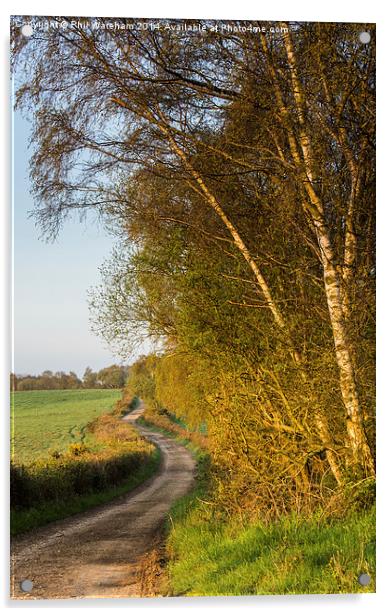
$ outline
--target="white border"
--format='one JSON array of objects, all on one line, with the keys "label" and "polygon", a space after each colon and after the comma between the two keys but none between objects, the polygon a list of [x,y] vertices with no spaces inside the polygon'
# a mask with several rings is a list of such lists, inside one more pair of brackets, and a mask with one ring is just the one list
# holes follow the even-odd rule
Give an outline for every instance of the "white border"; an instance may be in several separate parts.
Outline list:
[{"label": "white border", "polygon": [[[140,3],[112,0],[107,4],[83,0],[69,0],[62,2],[16,0],[3,2],[1,9],[1,56],[0,65],[3,106],[0,116],[0,133],[2,137],[0,186],[4,187],[0,226],[2,255],[1,280],[3,297],[0,303],[2,330],[1,359],[2,430],[3,456],[1,468],[6,468],[8,453],[8,373],[10,365],[10,315],[9,308],[10,286],[10,131],[8,48],[9,15],[49,15],[159,17],[242,19],[377,22],[378,126],[378,170],[377,174],[378,208],[378,469],[377,594],[354,596],[303,596],[200,599],[180,598],[153,600],[97,600],[45,602],[10,602],[7,597],[8,589],[8,554],[4,547],[1,555],[2,607],[18,612],[27,607],[71,610],[74,615],[82,610],[113,609],[132,610],[133,615],[156,609],[164,616],[180,611],[211,613],[220,608],[225,610],[225,614],[235,613],[244,606],[251,615],[264,611],[278,613],[285,611],[291,615],[322,614],[349,614],[389,613],[390,607],[389,589],[392,580],[390,519],[391,515],[391,485],[390,468],[392,424],[392,402],[389,390],[391,355],[390,317],[391,309],[389,288],[392,280],[390,246],[392,240],[390,230],[392,205],[389,199],[391,175],[391,125],[389,109],[391,105],[391,28],[386,2],[374,0],[360,4],[360,0],[329,0],[322,4],[312,0],[304,1],[281,0],[268,5],[258,1],[243,0],[229,5],[225,0],[197,0],[194,5],[177,0],[163,3],[158,0],[144,0]],[[1,474],[2,488],[1,520],[4,540],[1,545],[8,545],[7,477],[4,470]]]}]

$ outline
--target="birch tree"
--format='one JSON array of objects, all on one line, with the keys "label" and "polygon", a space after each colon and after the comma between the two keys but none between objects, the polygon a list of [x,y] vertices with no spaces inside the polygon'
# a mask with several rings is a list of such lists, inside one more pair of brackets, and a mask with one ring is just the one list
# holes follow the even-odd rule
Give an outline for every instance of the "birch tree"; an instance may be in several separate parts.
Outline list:
[{"label": "birch tree", "polygon": [[[180,225],[195,223],[242,262],[242,284],[252,289],[252,299],[237,301],[239,313],[246,306],[263,311],[262,327],[271,327],[271,338],[287,349],[286,360],[296,374],[303,390],[316,399],[317,394],[312,387],[312,369],[309,337],[318,337],[327,314],[343,406],[335,418],[328,407],[315,409],[312,421],[337,483],[342,482],[342,470],[354,468],[360,476],[374,475],[374,464],[365,429],[363,404],[357,382],[358,358],[362,351],[355,324],[364,277],[372,281],[373,255],[374,105],[374,45],[360,46],[356,31],[340,25],[282,24],[283,34],[270,37],[254,32],[240,34],[205,33],[202,45],[197,37],[188,36],[186,43],[174,32],[140,31],[59,30],[36,34],[27,42],[14,27],[14,56],[21,75],[30,72],[17,91],[17,103],[34,111],[35,123],[32,177],[38,204],[36,215],[46,236],[56,234],[67,214],[93,208],[117,226],[126,239],[143,243],[148,233],[132,228],[132,219],[144,220],[141,211],[151,209],[154,199],[135,194],[149,184],[143,178],[157,178],[176,188],[163,205],[162,219]],[[275,243],[283,243],[295,228],[299,236],[302,266],[295,270],[295,289],[311,302],[312,319],[301,321],[290,306],[290,289],[284,261],[277,262]],[[324,306],[317,306],[303,281],[309,274],[317,286],[321,274]],[[335,424],[345,422],[345,444],[334,433]],[[269,246],[267,231],[254,231],[255,220],[265,219],[265,228],[271,230]],[[254,208],[246,223],[242,214],[252,199]],[[273,225],[273,211],[287,212]],[[242,204],[232,197],[237,185]],[[363,258],[358,245],[367,246]],[[355,278],[361,264],[362,279]],[[211,224],[211,213],[218,225]]]}]

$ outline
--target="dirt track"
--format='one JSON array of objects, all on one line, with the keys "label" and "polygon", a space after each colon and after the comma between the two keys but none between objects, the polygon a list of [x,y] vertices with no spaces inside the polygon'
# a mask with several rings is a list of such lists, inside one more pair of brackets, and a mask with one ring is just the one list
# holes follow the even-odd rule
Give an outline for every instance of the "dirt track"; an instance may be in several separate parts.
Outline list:
[{"label": "dirt track", "polygon": [[[11,579],[11,598],[36,599],[50,598],[135,597],[145,593],[142,587],[141,573],[143,565],[157,541],[164,517],[173,502],[187,492],[191,488],[194,478],[194,461],[187,449],[158,432],[136,426],[141,433],[159,446],[162,452],[162,463],[158,474],[128,494],[109,503],[58,522],[52,523],[39,530],[27,533],[13,541],[11,547],[12,574]],[[33,582],[31,594],[20,590],[20,582],[27,579]],[[140,408],[123,418],[133,423],[144,410]]]}]

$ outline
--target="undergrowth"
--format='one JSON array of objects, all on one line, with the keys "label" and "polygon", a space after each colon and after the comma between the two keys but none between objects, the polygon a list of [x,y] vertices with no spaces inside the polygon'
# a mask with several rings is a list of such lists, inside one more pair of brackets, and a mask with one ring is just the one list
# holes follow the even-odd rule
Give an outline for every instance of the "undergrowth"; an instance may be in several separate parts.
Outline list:
[{"label": "undergrowth", "polygon": [[[167,573],[163,593],[175,596],[181,595],[198,596],[283,594],[325,594],[375,592],[375,505],[363,511],[353,510],[344,516],[326,516],[322,509],[308,516],[287,515],[266,524],[262,519],[252,521],[219,510],[214,503],[208,453],[193,445],[189,438],[184,438],[184,430],[151,412],[147,415],[149,422],[142,418],[139,423],[156,428],[169,436],[174,436],[192,448],[197,460],[197,482],[193,491],[177,501],[171,509],[166,522]],[[370,573],[371,585],[362,587],[357,580],[361,573]]]},{"label": "undergrowth", "polygon": [[46,457],[25,465],[11,465],[11,533],[16,534],[68,516],[105,502],[130,490],[144,481],[157,470],[160,460],[160,452],[154,445],[139,435],[133,427],[119,419],[120,412],[99,417],[88,425],[88,432],[94,445],[90,447],[83,443],[73,443],[65,453],[54,451]]}]

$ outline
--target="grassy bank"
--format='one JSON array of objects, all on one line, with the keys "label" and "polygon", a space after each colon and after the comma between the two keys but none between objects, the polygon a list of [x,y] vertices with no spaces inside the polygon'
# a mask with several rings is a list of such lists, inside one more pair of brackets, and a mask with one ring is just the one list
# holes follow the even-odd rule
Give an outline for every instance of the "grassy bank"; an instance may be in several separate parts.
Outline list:
[{"label": "grassy bank", "polygon": [[185,423],[175,418],[175,416],[165,411],[158,412],[147,408],[137,422],[147,427],[158,428],[160,431],[168,436],[178,439],[185,444],[191,444],[198,449],[206,449],[208,445],[208,437],[202,432],[195,430],[190,430]]},{"label": "grassy bank", "polygon": [[[148,421],[141,418],[141,422],[148,426],[158,425],[158,429],[192,447],[198,463],[198,480],[194,491],[181,499],[172,508],[166,527],[168,564],[167,568],[168,582],[164,592],[175,596],[182,595],[197,596],[275,594],[318,594],[375,592],[375,508],[353,513],[343,518],[326,518],[321,511],[308,518],[292,515],[281,518],[273,523],[249,522],[219,512],[210,504],[209,483],[209,456],[205,451],[192,445],[184,430],[174,423],[170,426],[167,419],[153,413],[147,413]],[[364,572],[370,574],[372,579],[370,586],[362,587],[358,582],[358,576]]]},{"label": "grassy bank", "polygon": [[65,453],[56,452],[26,464],[12,464],[11,469],[11,533],[16,534],[87,509],[91,507],[108,501],[130,490],[144,481],[157,470],[160,460],[160,452],[130,425],[121,421],[119,415],[109,414],[97,418],[86,427],[86,433],[93,444],[91,448],[81,442],[72,444]]},{"label": "grassy bank", "polygon": [[[172,526],[169,533],[167,547],[170,560],[168,568],[170,593],[174,595],[223,595],[345,593],[374,592],[375,552],[375,512],[356,513],[346,519],[323,522],[314,517],[308,520],[293,516],[266,525],[261,522],[247,524],[235,519],[217,520],[195,499],[190,499],[177,505],[171,513]],[[357,578],[363,572],[370,573],[372,581],[369,587],[361,587]]]}]

